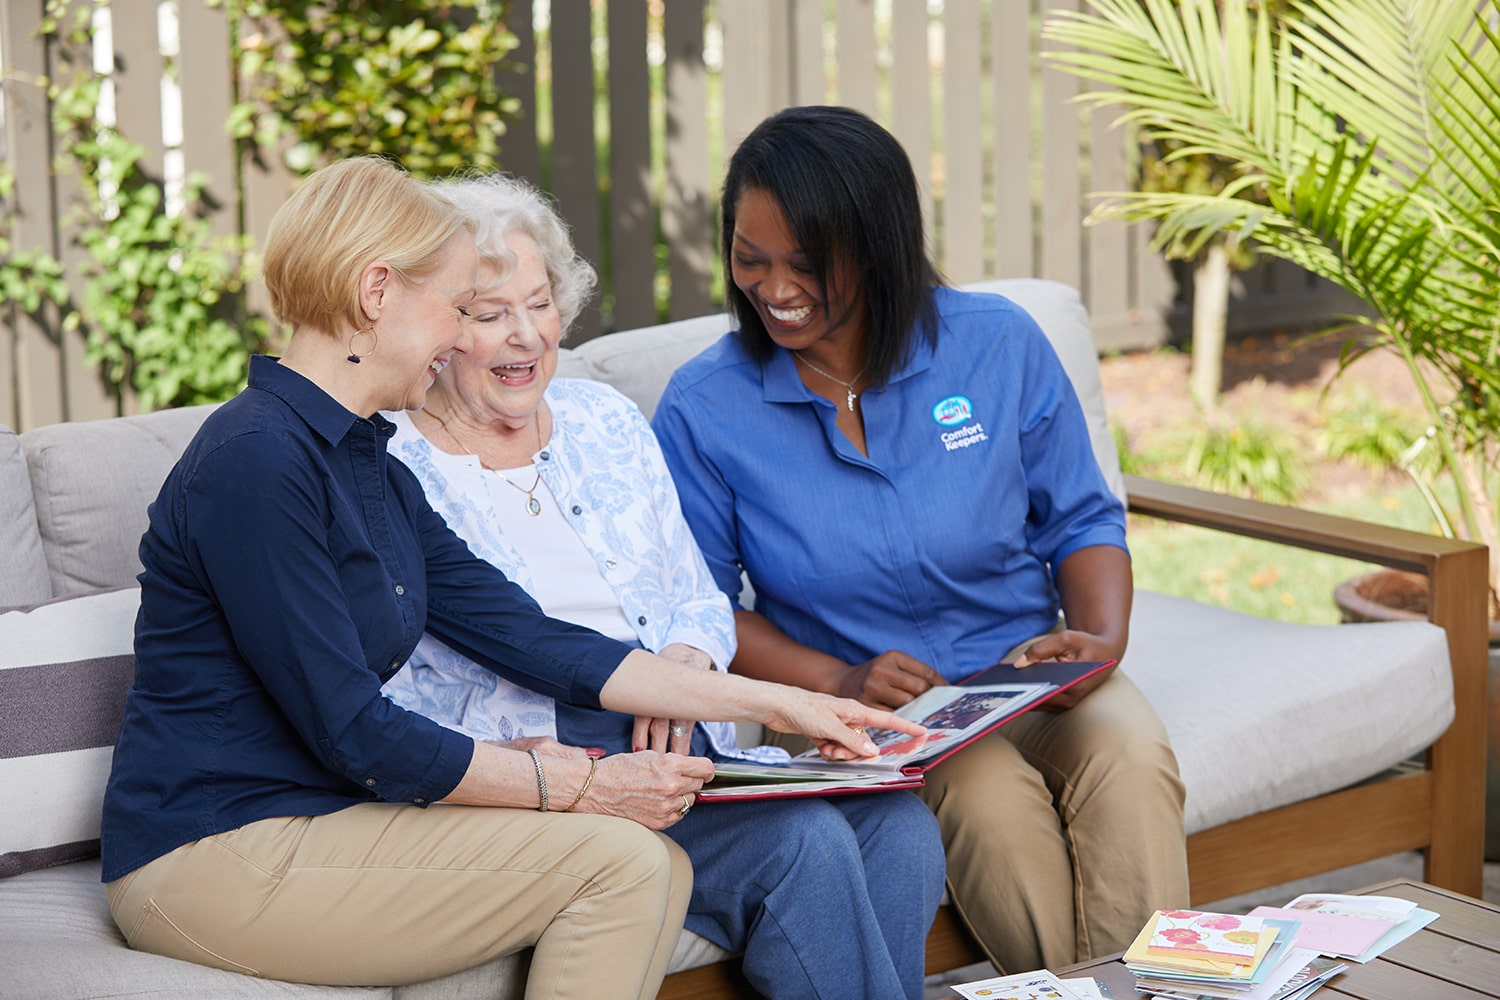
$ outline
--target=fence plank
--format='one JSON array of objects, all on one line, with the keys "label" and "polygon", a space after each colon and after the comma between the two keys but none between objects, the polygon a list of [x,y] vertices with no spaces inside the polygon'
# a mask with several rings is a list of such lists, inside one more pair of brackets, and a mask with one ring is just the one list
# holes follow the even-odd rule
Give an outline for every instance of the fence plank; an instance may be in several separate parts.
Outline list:
[{"label": "fence plank", "polygon": [[932,180],[933,163],[931,125],[933,112],[931,94],[931,60],[928,47],[928,15],[924,4],[893,4],[891,15],[891,130],[907,151],[918,181],[927,247],[935,255]]},{"label": "fence plank", "polygon": [[609,172],[610,254],[614,295],[613,328],[631,328],[650,324],[656,320],[654,279],[655,273],[655,206],[652,188],[646,5],[642,0],[616,0],[608,8],[610,157]]},{"label": "fence plank", "polygon": [[[1045,62],[1041,70],[1043,139],[1042,152],[1043,196],[1041,234],[1041,276],[1078,286],[1082,283],[1081,248],[1081,229],[1082,225],[1080,147],[1082,132],[1080,110],[1072,101],[1079,89],[1077,78]],[[1047,0],[1048,14],[1061,10],[1078,10],[1078,0]]]},{"label": "fence plank", "polygon": [[677,320],[705,314],[712,310],[711,285],[715,255],[712,196],[708,162],[707,77],[703,56],[705,0],[677,0],[664,11],[667,182],[664,197],[662,226],[667,249],[670,290],[669,319]]},{"label": "fence plank", "polygon": [[[48,159],[49,144],[48,103],[40,81],[46,71],[45,43],[31,37],[42,16],[43,0],[0,0],[0,42],[4,69],[6,150],[15,181],[8,220],[11,241],[17,251],[39,249],[54,255],[58,252],[55,211]],[[39,317],[24,314],[12,303],[0,363],[0,420],[20,430],[65,419],[61,386],[61,354],[50,332],[59,328],[55,309],[46,306]]]},{"label": "fence plank", "polygon": [[721,30],[724,37],[722,83],[723,154],[726,160],[744,137],[765,117],[788,104],[790,99],[790,55],[789,6],[787,0],[766,0],[759,3],[729,2],[720,5]]},{"label": "fence plank", "polygon": [[1031,14],[1031,0],[996,0],[991,12],[991,32],[994,151],[993,165],[994,243],[993,274],[998,277],[1026,277],[1036,273],[1033,176],[1033,128],[1031,99],[1033,74]]},{"label": "fence plank", "polygon": [[[1085,251],[1084,296],[1092,316],[1108,323],[1125,322],[1132,307],[1130,292],[1128,227],[1124,222],[1112,221],[1088,227],[1084,233]],[[1090,129],[1090,191],[1122,191],[1129,187],[1125,151],[1121,131],[1109,127],[1115,112],[1099,109],[1088,113]]]},{"label": "fence plank", "polygon": [[[553,103],[552,189],[564,218],[572,225],[577,250],[587,259],[602,266],[602,223],[596,169],[596,141],[594,125],[594,71],[590,17],[557,17],[560,7],[578,5],[554,2],[551,26]],[[597,336],[602,330],[599,304],[597,299],[580,315],[572,337],[581,341]]]},{"label": "fence plank", "polygon": [[200,173],[208,177],[197,208],[210,222],[213,232],[221,237],[238,233],[240,208],[235,173],[236,149],[226,127],[233,102],[233,62],[223,56],[232,51],[229,19],[222,6],[211,6],[203,0],[181,0],[179,5],[180,63],[182,81],[191,81],[191,85],[182,87],[183,154],[184,168],[189,174]]},{"label": "fence plank", "polygon": [[787,27],[791,60],[788,70],[791,74],[789,93],[776,106],[822,104],[828,102],[827,57],[824,45],[824,13],[822,0],[790,0]]},{"label": "fence plank", "polygon": [[839,104],[857,109],[872,117],[878,117],[877,92],[875,15],[871,0],[838,0],[835,19],[836,33],[837,92]]},{"label": "fence plank", "polygon": [[162,122],[162,85],[164,68],[158,36],[157,0],[112,0],[109,8],[113,48],[116,124],[122,134],[143,148],[142,169],[147,176],[160,185],[164,180],[164,148]]},{"label": "fence plank", "polygon": [[943,170],[942,217],[943,233],[942,266],[950,281],[961,283],[978,280],[985,275],[982,216],[982,124],[978,96],[980,73],[980,12],[977,0],[948,0],[944,8]]},{"label": "fence plank", "polygon": [[[86,331],[79,329],[54,329],[53,336],[59,355],[57,362],[61,380],[61,402],[59,420],[87,420],[104,418],[135,409],[133,394],[126,390],[117,391],[105,383],[98,371],[87,363]],[[89,209],[81,178],[75,166],[71,171],[54,172],[53,187],[59,227],[58,258],[63,265],[70,292],[76,300],[81,300],[83,292],[83,275],[89,264],[88,257],[79,243],[78,223],[69,218],[74,212]],[[55,41],[47,47],[48,72],[57,82],[68,83],[79,73],[90,74],[94,71],[94,53],[91,46]],[[70,0],[64,24],[76,11],[89,10],[89,0]]]},{"label": "fence plank", "polygon": [[543,182],[538,135],[539,128],[535,70],[536,62],[536,41],[531,4],[511,2],[504,11],[506,28],[516,38],[517,46],[494,72],[495,85],[501,98],[512,98],[520,103],[516,114],[507,120],[505,130],[499,140],[497,156],[500,167],[513,175],[530,179],[539,184]]}]

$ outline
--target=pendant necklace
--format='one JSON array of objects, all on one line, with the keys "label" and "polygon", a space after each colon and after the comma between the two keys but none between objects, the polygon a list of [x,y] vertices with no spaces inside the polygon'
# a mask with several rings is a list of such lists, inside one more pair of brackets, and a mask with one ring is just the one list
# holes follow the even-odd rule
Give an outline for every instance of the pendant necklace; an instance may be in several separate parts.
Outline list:
[{"label": "pendant necklace", "polygon": [[[444,419],[434,412],[430,414],[440,424],[451,439],[462,449],[477,460],[483,468],[498,476],[507,484],[526,495],[525,508],[532,517],[539,516],[542,510],[542,503],[533,495],[540,484],[541,474],[539,468],[533,483],[529,489],[510,480],[501,470],[489,468],[478,454],[461,441],[446,423]],[[541,451],[542,445],[540,422],[540,410],[533,414],[537,430],[537,450]]]},{"label": "pendant necklace", "polygon": [[869,367],[868,362],[855,377],[847,382],[836,377],[825,371],[803,358],[800,352],[795,350],[791,352],[797,360],[814,372],[844,387],[846,391],[846,407],[852,412],[859,394],[855,392],[854,386],[864,375]]}]

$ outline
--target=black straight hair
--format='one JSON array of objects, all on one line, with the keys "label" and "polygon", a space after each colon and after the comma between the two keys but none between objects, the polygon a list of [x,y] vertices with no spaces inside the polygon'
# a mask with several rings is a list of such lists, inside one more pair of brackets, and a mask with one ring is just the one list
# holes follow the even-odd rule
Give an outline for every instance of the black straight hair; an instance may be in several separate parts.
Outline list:
[{"label": "black straight hair", "polygon": [[763,362],[771,356],[775,346],[755,308],[731,280],[736,211],[746,191],[763,190],[778,203],[791,231],[806,256],[826,302],[828,276],[847,262],[856,272],[869,317],[867,360],[873,384],[882,386],[909,356],[917,336],[936,342],[937,320],[932,291],[943,279],[926,251],[917,181],[907,155],[895,137],[860,111],[840,106],[802,106],[785,109],[763,120],[740,144],[728,164],[721,204],[721,245],[728,309],[738,322],[747,353]]}]

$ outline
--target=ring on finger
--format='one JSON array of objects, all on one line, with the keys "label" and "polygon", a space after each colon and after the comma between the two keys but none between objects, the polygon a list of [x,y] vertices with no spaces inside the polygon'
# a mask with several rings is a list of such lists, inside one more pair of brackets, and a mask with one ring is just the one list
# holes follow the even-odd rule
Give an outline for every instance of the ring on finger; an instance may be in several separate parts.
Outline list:
[{"label": "ring on finger", "polygon": [[686,738],[690,733],[691,727],[683,725],[671,725],[670,732],[673,737],[682,738]]},{"label": "ring on finger", "polygon": [[683,818],[687,815],[693,804],[688,795],[682,794],[683,805],[679,813],[679,818]]},{"label": "ring on finger", "polygon": [[861,725],[851,727],[851,731],[855,734],[860,735],[865,735],[866,731],[866,727]]}]

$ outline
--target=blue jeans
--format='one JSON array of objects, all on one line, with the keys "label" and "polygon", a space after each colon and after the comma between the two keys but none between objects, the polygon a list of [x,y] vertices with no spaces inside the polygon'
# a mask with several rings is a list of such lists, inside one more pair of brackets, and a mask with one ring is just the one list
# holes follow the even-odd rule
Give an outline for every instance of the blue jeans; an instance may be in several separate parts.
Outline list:
[{"label": "blue jeans", "polygon": [[[743,952],[743,972],[755,990],[770,998],[921,998],[923,991],[926,938],[944,890],[945,864],[939,828],[929,808],[909,791],[867,795],[701,804],[664,833],[683,848],[693,862],[694,882],[685,927],[722,947]],[[602,746],[612,753],[629,747],[630,717],[558,704],[558,739],[574,745]],[[693,751],[705,752],[702,733],[695,733]]]}]

